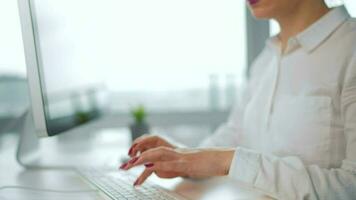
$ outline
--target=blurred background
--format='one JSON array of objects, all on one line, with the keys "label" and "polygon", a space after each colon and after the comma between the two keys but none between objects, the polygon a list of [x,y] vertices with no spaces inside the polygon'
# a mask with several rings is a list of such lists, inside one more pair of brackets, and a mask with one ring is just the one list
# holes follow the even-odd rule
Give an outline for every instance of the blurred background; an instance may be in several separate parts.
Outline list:
[{"label": "blurred background", "polygon": [[[81,120],[85,120],[83,113],[104,107],[104,114],[117,121],[117,126],[127,130],[133,119],[130,112],[134,106],[143,105],[154,133],[168,135],[188,145],[196,145],[204,137],[210,135],[227,116],[239,96],[239,90],[248,76],[248,67],[257,52],[250,54],[253,44],[250,37],[251,31],[249,24],[251,20],[245,5],[245,1],[235,0],[182,0],[178,1],[162,0],[139,0],[135,1],[113,0],[93,1],[81,0],[43,1],[38,10],[47,16],[37,23],[46,25],[47,30],[41,30],[41,48],[46,50],[43,54],[45,68],[48,113],[54,120],[72,114],[79,116]],[[27,88],[25,63],[17,1],[13,0],[0,0],[0,133],[16,137],[17,132],[16,119],[29,107],[29,98]],[[279,28],[274,21],[264,22],[267,26],[268,35],[278,34]],[[352,0],[343,0],[350,13],[356,17],[356,2]],[[340,0],[329,0],[328,5],[333,6],[341,4]],[[59,124],[55,129],[61,129]]]}]

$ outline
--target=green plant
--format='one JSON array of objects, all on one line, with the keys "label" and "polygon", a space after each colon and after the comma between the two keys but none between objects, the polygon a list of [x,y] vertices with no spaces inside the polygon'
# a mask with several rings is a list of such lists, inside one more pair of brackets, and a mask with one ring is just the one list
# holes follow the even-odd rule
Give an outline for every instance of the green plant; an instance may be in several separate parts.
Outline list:
[{"label": "green plant", "polygon": [[144,122],[147,115],[146,111],[144,106],[141,105],[136,107],[132,109],[131,110],[131,114],[133,117],[136,123],[140,123]]},{"label": "green plant", "polygon": [[79,124],[83,124],[89,121],[90,119],[90,113],[86,112],[79,111],[81,112],[76,112],[75,114],[76,122]]}]

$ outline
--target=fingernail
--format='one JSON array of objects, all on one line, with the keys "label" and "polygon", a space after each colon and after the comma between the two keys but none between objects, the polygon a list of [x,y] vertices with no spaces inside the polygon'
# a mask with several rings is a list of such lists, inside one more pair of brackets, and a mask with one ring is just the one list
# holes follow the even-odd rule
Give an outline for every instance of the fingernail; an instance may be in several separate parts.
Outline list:
[{"label": "fingernail", "polygon": [[128,155],[130,155],[132,153],[133,149],[137,144],[134,144],[129,150]]},{"label": "fingernail", "polygon": [[128,164],[129,163],[125,163],[121,165],[120,168],[120,169],[124,169]]},{"label": "fingernail", "polygon": [[132,159],[129,161],[129,164],[134,164],[139,158],[140,157],[136,157]]},{"label": "fingernail", "polygon": [[149,163],[144,165],[146,166],[144,167],[150,168],[154,166],[154,164],[153,163]]},{"label": "fingernail", "polygon": [[136,186],[138,185],[138,180],[136,180],[133,185]]}]

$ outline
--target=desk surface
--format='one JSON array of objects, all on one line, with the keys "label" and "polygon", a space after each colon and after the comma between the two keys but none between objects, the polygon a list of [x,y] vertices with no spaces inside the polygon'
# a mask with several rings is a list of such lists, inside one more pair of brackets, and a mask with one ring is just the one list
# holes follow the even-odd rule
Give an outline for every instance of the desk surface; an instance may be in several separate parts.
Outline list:
[{"label": "desk surface", "polygon": [[[74,171],[52,170],[27,170],[21,167],[15,160],[15,155],[17,140],[17,136],[8,134],[0,135],[0,187],[12,185],[23,186],[29,186],[39,188],[62,190],[85,190],[90,189],[88,185],[84,183],[82,179]],[[201,181],[198,181],[178,179],[169,180],[159,179],[158,177],[152,176],[149,180],[167,189],[176,191],[178,193],[190,199],[205,200],[221,199],[222,195],[226,199],[259,199],[271,199],[243,185],[224,178],[218,178]],[[110,138],[109,134],[101,136],[96,138],[97,142],[108,146],[107,140],[112,145],[118,146],[124,151],[126,151],[129,139],[123,139],[121,135],[117,140],[108,139]],[[106,199],[101,196],[82,194],[85,196],[77,196],[73,199],[93,199],[97,200],[102,199]],[[6,195],[11,195],[11,190],[0,190],[0,200],[5,199]],[[16,191],[16,197],[19,195],[26,195],[25,191]],[[54,195],[50,194],[53,199],[61,199]],[[43,199],[50,200],[50,197],[43,197]],[[122,134],[127,138],[127,133]],[[117,142],[122,143],[124,144],[117,144]]]}]

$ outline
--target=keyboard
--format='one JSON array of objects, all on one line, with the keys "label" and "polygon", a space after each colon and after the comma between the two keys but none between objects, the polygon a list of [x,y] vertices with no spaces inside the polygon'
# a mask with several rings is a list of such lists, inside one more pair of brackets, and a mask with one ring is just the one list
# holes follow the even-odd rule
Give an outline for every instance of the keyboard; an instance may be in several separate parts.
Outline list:
[{"label": "keyboard", "polygon": [[179,200],[183,199],[176,195],[148,182],[146,182],[142,185],[138,187],[135,187],[132,185],[136,177],[126,172],[122,172],[118,170],[112,171],[107,170],[92,168],[84,168],[86,169],[79,168],[77,171],[81,176],[104,193],[109,197],[114,200]]}]

